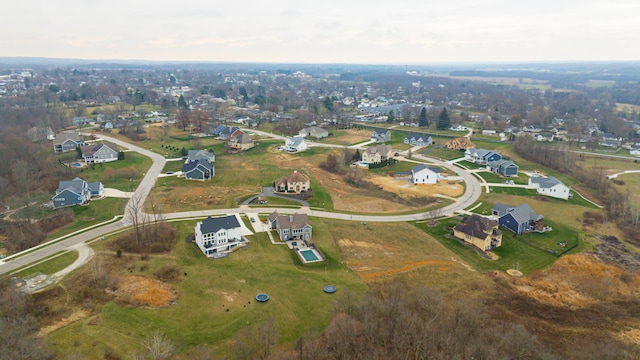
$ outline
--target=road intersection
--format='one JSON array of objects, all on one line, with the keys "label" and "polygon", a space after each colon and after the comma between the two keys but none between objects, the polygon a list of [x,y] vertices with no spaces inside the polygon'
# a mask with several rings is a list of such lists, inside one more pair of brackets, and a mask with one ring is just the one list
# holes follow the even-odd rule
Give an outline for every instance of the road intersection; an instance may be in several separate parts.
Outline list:
[{"label": "road intersection", "polygon": [[[0,274],[9,273],[30,264],[40,262],[62,252],[77,250],[78,244],[90,242],[108,234],[122,231],[131,226],[136,210],[141,217],[141,207],[134,204],[143,204],[153,188],[167,161],[164,156],[130,143],[104,135],[97,135],[97,138],[115,143],[119,146],[139,153],[150,158],[153,162],[140,184],[127,204],[122,218],[102,225],[93,227],[85,231],[73,234],[61,240],[57,239],[51,242],[12,256],[0,261]],[[294,208],[266,207],[254,208],[244,205],[237,208],[202,210],[184,212],[168,213],[163,214],[164,219],[173,220],[191,218],[201,218],[209,216],[243,213],[271,212],[276,211],[285,214],[300,212],[316,217],[363,222],[397,222],[414,221],[435,218],[459,212],[470,206],[477,201],[482,192],[481,184],[472,174],[457,167],[451,163],[413,154],[412,159],[421,161],[448,169],[457,174],[466,184],[465,193],[453,203],[442,208],[429,211],[410,214],[396,215],[372,215],[343,213],[314,209],[308,207]],[[271,134],[253,130],[252,132],[275,138],[282,138]],[[314,143],[315,145],[322,146],[327,144]]]}]

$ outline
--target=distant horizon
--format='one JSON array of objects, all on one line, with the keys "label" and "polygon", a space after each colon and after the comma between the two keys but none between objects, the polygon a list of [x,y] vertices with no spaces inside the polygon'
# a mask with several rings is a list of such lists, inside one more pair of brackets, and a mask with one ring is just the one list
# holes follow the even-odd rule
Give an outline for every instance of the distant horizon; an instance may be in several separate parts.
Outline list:
[{"label": "distant horizon", "polygon": [[3,27],[12,30],[0,33],[0,56],[63,59],[89,59],[94,60],[127,59],[137,61],[186,62],[328,64],[356,64],[405,65],[570,62],[613,62],[640,61],[640,48],[632,45],[640,42],[640,3],[626,0],[578,0],[523,2],[504,0],[487,0],[480,3],[470,0],[451,0],[443,2],[408,0],[393,2],[378,0],[327,1],[301,4],[292,0],[228,2],[216,0],[184,0],[178,3],[161,0],[113,0],[106,2],[71,0],[44,2],[37,0],[11,1],[3,5]]},{"label": "distant horizon", "polygon": [[640,64],[640,59],[636,60],[542,60],[536,61],[532,60],[526,61],[465,61],[410,63],[366,63],[344,62],[280,62],[258,61],[232,61],[210,60],[165,60],[161,59],[155,60],[151,59],[101,58],[52,57],[42,56],[0,56],[0,64],[12,61],[17,62],[31,62],[45,65],[52,62],[62,62],[71,63],[75,62],[90,63],[105,63],[118,64],[123,63],[150,64],[154,63],[163,64],[233,64],[247,65],[254,64],[277,65],[323,65],[368,66],[445,66],[468,65],[544,65],[567,64],[615,64],[636,63]]}]

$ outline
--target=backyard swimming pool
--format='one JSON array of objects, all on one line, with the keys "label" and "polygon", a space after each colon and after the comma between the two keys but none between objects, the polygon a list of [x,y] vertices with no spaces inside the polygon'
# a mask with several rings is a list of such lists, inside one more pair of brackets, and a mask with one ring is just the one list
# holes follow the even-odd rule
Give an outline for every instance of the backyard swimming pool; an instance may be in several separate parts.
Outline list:
[{"label": "backyard swimming pool", "polygon": [[320,259],[318,257],[313,250],[309,249],[305,249],[307,250],[301,250],[299,251],[300,253],[307,262],[319,261],[318,260]]}]

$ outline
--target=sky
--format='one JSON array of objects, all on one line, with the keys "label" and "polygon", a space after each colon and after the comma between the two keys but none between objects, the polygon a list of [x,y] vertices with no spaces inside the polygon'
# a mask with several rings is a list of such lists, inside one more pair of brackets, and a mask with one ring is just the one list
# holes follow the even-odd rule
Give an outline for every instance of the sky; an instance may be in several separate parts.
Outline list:
[{"label": "sky", "polygon": [[108,60],[146,60],[291,63],[414,64],[488,62],[589,61],[639,61],[640,56],[640,1],[602,0],[407,0],[340,0],[307,1],[279,0],[266,1],[172,0],[9,0],[1,6],[0,56],[41,57]]}]

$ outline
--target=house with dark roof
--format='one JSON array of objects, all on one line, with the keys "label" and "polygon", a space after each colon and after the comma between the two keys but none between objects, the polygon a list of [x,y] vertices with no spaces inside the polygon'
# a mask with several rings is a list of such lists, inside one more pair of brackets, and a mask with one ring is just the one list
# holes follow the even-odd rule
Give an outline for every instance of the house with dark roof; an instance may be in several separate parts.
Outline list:
[{"label": "house with dark roof", "polygon": [[536,189],[537,193],[542,195],[549,196],[561,199],[567,200],[572,196],[569,187],[556,178],[554,177],[530,177],[528,183],[529,187]]},{"label": "house with dark roof", "polygon": [[226,140],[237,130],[239,130],[239,128],[234,126],[220,125],[215,126],[215,125],[211,127],[211,133],[212,135],[217,137],[222,140]]},{"label": "house with dark roof", "polygon": [[482,165],[485,165],[490,162],[500,160],[502,159],[502,156],[498,153],[492,150],[480,149],[473,148],[465,150],[465,160]]},{"label": "house with dark roof", "polygon": [[492,211],[492,215],[498,219],[498,224],[508,228],[516,234],[522,234],[526,232],[542,230],[544,227],[542,222],[543,216],[534,212],[528,204],[524,203],[516,207],[509,205],[500,203],[496,203]]},{"label": "house with dark roof", "polygon": [[68,152],[75,151],[77,147],[84,146],[85,144],[83,137],[77,133],[65,133],[58,133],[53,141],[54,151],[56,153],[63,153]]},{"label": "house with dark roof", "polygon": [[491,170],[493,172],[501,175],[507,177],[514,177],[518,176],[518,172],[519,168],[513,161],[501,159],[496,161],[490,161],[487,165]]},{"label": "house with dark roof", "polygon": [[209,180],[215,175],[214,165],[208,161],[204,159],[189,161],[182,166],[182,172],[186,180],[198,180],[202,181]]},{"label": "house with dark roof", "polygon": [[370,139],[371,141],[380,142],[386,142],[391,140],[391,134],[389,130],[385,129],[375,129],[371,134]]},{"label": "house with dark roof", "polygon": [[298,193],[305,192],[310,190],[310,180],[308,176],[304,174],[300,173],[296,170],[292,174],[285,176],[281,177],[274,181],[274,184],[276,192],[281,192]]},{"label": "house with dark roof", "polygon": [[483,251],[488,251],[494,248],[501,246],[502,238],[502,234],[498,227],[498,222],[476,214],[472,214],[454,227],[453,231],[455,237],[473,245]]},{"label": "house with dark roof", "polygon": [[428,134],[410,133],[404,140],[404,144],[415,146],[429,146],[433,144],[433,140],[432,140],[431,136],[427,135]]},{"label": "house with dark roof", "polygon": [[80,148],[82,158],[87,164],[92,163],[99,163],[117,161],[118,159],[118,147],[115,143],[107,142],[101,142],[90,145],[82,146]]},{"label": "house with dark roof", "polygon": [[300,214],[296,213],[287,215],[279,214],[276,210],[268,216],[268,221],[271,229],[277,231],[279,236],[282,241],[295,240],[300,240],[309,241],[312,237],[312,227],[309,222],[307,214]]},{"label": "house with dark roof", "polygon": [[424,164],[420,164],[413,167],[411,171],[412,179],[412,184],[437,184],[440,178],[440,168],[434,167],[429,167]]},{"label": "house with dark roof", "polygon": [[241,228],[240,223],[235,215],[229,215],[215,218],[209,217],[202,221],[198,221],[195,227],[195,242],[202,252],[208,257],[219,257],[224,256],[236,247],[242,243]]},{"label": "house with dark roof", "polygon": [[89,183],[78,177],[77,177],[72,180],[64,181],[60,181],[55,195],[53,196],[52,201],[54,209],[84,204],[88,203],[92,197],[100,197],[103,195],[104,187],[102,183],[96,182]]},{"label": "house with dark roof", "polygon": [[211,163],[215,162],[215,153],[211,150],[189,150],[187,156],[186,163],[199,160],[205,160]]}]

